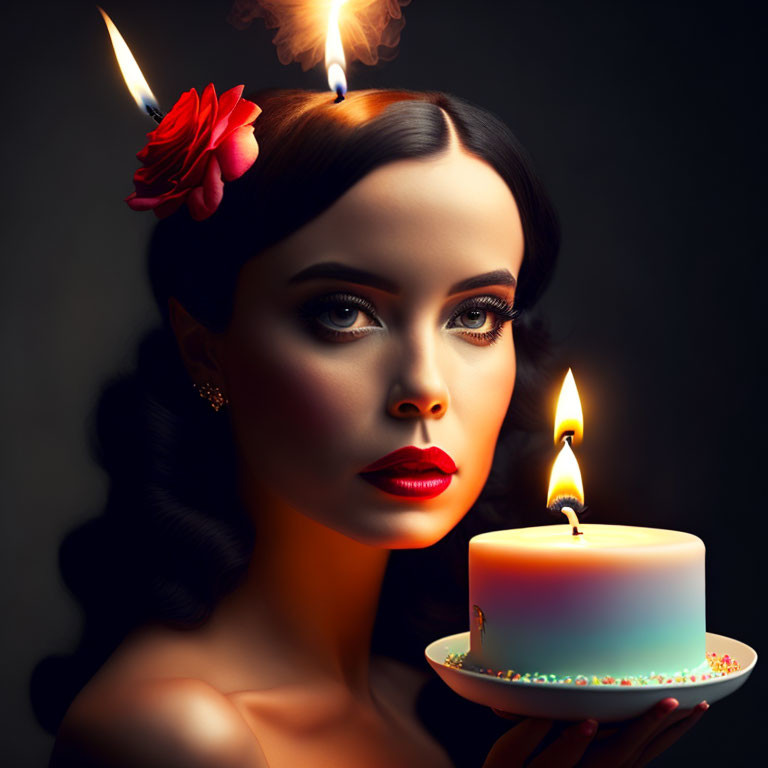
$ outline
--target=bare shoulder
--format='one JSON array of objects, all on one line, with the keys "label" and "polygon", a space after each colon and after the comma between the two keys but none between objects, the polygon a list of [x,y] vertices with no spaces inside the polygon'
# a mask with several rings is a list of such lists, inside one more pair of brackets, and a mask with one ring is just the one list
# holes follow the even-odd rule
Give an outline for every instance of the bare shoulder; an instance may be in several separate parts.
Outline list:
[{"label": "bare shoulder", "polygon": [[238,711],[223,694],[204,681],[190,678],[151,679],[129,684],[87,686],[71,705],[60,728],[50,768],[64,768],[77,765],[92,768],[214,768],[264,768],[266,763],[256,738]]}]

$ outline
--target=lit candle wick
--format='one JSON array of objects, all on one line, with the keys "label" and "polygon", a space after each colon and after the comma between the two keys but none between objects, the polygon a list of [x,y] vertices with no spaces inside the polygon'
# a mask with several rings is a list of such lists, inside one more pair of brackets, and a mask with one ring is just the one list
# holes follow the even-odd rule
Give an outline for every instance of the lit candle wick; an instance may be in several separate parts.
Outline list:
[{"label": "lit candle wick", "polygon": [[148,103],[145,108],[150,117],[159,125],[164,117],[164,114],[160,110],[153,106]]},{"label": "lit candle wick", "polygon": [[560,511],[567,516],[569,524],[572,526],[572,533],[574,536],[579,535],[583,535],[583,532],[578,530],[578,519],[574,509],[568,506],[563,506]]},{"label": "lit candle wick", "polygon": [[345,71],[346,62],[339,24],[340,8],[347,0],[332,0],[329,13],[325,50],[325,62],[330,89],[336,93],[335,104],[344,101],[347,86]]},{"label": "lit candle wick", "polygon": [[579,521],[576,512],[584,510],[584,493],[580,470],[572,447],[579,442],[583,433],[583,420],[581,407],[572,373],[569,369],[562,386],[556,409],[554,435],[555,445],[560,445],[560,450],[550,472],[550,481],[547,496],[547,506],[552,512],[565,514],[572,529],[573,537],[583,534],[578,528]]}]

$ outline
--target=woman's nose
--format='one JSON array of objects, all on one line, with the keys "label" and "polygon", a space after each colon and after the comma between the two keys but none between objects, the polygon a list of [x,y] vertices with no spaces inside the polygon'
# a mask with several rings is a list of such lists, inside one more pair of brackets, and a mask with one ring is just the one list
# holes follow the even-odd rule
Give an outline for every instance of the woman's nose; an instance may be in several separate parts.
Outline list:
[{"label": "woman's nose", "polygon": [[397,375],[392,385],[387,406],[388,413],[396,418],[411,418],[418,417],[441,418],[447,411],[450,398],[445,379],[436,361],[434,346],[423,343],[415,344],[410,349],[404,350],[398,362]]}]

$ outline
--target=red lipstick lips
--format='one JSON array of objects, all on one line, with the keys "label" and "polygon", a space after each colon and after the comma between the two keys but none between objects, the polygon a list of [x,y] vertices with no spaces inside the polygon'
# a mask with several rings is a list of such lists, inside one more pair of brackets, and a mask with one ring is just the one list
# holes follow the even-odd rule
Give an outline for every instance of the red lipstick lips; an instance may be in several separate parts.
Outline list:
[{"label": "red lipstick lips", "polygon": [[359,474],[363,479],[385,492],[402,497],[427,499],[437,496],[447,488],[451,481],[451,475],[457,471],[456,465],[449,455],[437,447],[422,449],[415,446],[407,446],[391,453],[374,462],[363,469]]}]

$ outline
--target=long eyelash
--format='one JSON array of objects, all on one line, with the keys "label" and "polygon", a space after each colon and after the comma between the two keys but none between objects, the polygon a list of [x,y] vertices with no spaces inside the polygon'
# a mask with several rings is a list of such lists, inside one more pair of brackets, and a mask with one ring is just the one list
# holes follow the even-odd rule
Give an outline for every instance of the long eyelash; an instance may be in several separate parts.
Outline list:
[{"label": "long eyelash", "polygon": [[299,313],[302,319],[323,336],[348,339],[363,335],[369,332],[367,328],[353,329],[345,331],[339,331],[318,323],[317,316],[324,311],[340,306],[353,306],[362,310],[372,319],[378,321],[376,310],[373,304],[363,297],[348,293],[333,293],[314,298],[300,308]]},{"label": "long eyelash", "polygon": [[451,320],[464,313],[473,309],[491,309],[506,322],[514,319],[519,315],[519,311],[512,306],[506,301],[496,296],[489,295],[483,296],[472,297],[461,304],[456,310],[452,316]]},{"label": "long eyelash", "polygon": [[[317,322],[317,315],[336,306],[353,306],[362,310],[372,319],[378,321],[376,310],[373,304],[363,297],[348,293],[331,293],[313,299],[299,309],[299,313],[303,320],[324,336],[348,339],[367,334],[368,328],[353,329],[344,331],[332,329]],[[504,325],[519,317],[520,312],[504,300],[495,296],[488,295],[473,297],[462,303],[452,315],[449,322],[453,322],[459,316],[472,309],[491,310],[499,319],[495,327],[485,333],[476,333],[468,329],[461,329],[464,334],[487,342],[489,345],[497,341],[502,334]]]},{"label": "long eyelash", "polygon": [[484,333],[474,333],[469,329],[461,329],[465,334],[492,344],[496,342],[502,334],[504,325],[508,322],[513,321],[519,316],[520,312],[504,300],[498,297],[489,295],[470,298],[459,306],[451,317],[450,322],[454,321],[459,316],[472,309],[491,310],[499,319],[494,328]]},{"label": "long eyelash", "polygon": [[311,318],[316,312],[334,307],[338,305],[354,305],[364,310],[370,314],[376,320],[376,310],[373,304],[363,297],[347,293],[334,293],[321,296],[313,299],[299,309],[303,318]]}]

